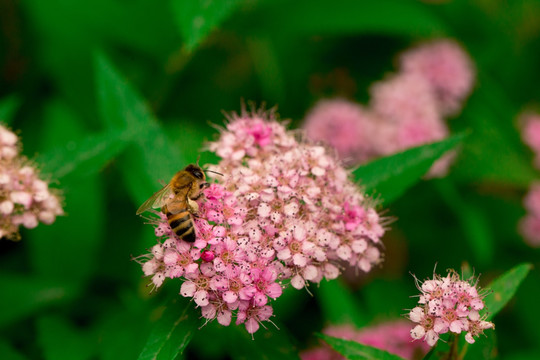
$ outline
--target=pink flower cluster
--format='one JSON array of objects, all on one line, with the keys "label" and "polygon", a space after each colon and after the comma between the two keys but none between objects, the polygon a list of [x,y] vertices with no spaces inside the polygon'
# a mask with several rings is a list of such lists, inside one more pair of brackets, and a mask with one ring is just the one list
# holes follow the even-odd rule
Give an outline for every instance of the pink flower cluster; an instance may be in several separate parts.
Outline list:
[{"label": "pink flower cluster", "polygon": [[540,183],[538,182],[532,184],[524,200],[525,207],[528,212],[524,218],[520,220],[519,228],[521,233],[528,244],[533,247],[540,247]]},{"label": "pink flower cluster", "polygon": [[[349,340],[381,349],[397,355],[407,360],[420,359],[429,351],[429,347],[425,342],[410,340],[410,326],[408,322],[401,320],[382,323],[374,326],[358,329],[350,325],[332,326],[323,330],[324,334],[342,339]],[[301,360],[344,360],[343,356],[327,346],[323,346],[305,351],[300,354]]]},{"label": "pink flower cluster", "polygon": [[50,224],[55,221],[56,216],[64,214],[63,212],[58,195],[49,189],[47,183],[39,178],[37,170],[32,166],[24,156],[20,155],[20,146],[17,136],[5,127],[0,124],[0,238],[4,237],[13,240],[20,240],[18,229],[21,225],[27,228],[35,228],[39,222]]},{"label": "pink flower cluster", "polygon": [[311,109],[305,119],[304,127],[308,138],[317,141],[322,141],[332,146],[338,152],[339,158],[344,160],[347,163],[363,163],[377,155],[373,148],[371,138],[375,129],[371,113],[359,105],[342,99],[335,99],[333,100],[321,100]]},{"label": "pink flower cluster", "polygon": [[225,174],[204,191],[205,197],[200,203],[200,216],[195,220],[197,239],[193,246],[178,239],[161,213],[156,225],[156,235],[165,241],[154,246],[150,260],[143,264],[144,274],[153,276],[153,283],[159,287],[165,278],[183,278],[180,295],[192,298],[201,309],[203,317],[209,320],[216,318],[219,323],[227,327],[236,315],[236,324],[244,323],[249,334],[256,332],[261,322],[268,321],[272,314],[270,299],[276,299],[281,295],[283,287],[290,285],[299,290],[311,283],[334,279],[340,274],[340,263],[346,263],[366,273],[382,261],[380,238],[384,232],[380,217],[354,183],[349,180],[348,174],[324,148],[298,139],[276,120],[273,112],[243,111],[241,115],[234,114],[216,142],[208,146],[223,159],[212,170]]},{"label": "pink flower cluster", "polygon": [[425,45],[420,46],[410,51],[405,52],[400,59],[401,66],[404,72],[417,74],[425,78],[431,87],[435,98],[437,107],[442,115],[453,115],[460,111],[465,98],[470,94],[474,81],[474,67],[470,58],[456,42],[449,40],[444,40],[440,41],[435,41]]},{"label": "pink flower cluster", "polygon": [[[528,244],[533,247],[540,247],[540,183],[537,182],[532,184],[524,200],[525,207],[528,212],[526,216],[520,221],[519,228],[520,232]],[[535,159],[534,164],[537,169],[540,169],[540,115],[530,112],[520,115],[519,119],[522,126],[522,137],[524,141],[533,151],[535,155]]]},{"label": "pink flower cluster", "polygon": [[[380,156],[389,155],[416,146],[444,139],[449,132],[443,117],[457,114],[466,98],[472,90],[474,79],[474,68],[468,56],[456,42],[449,40],[439,40],[419,46],[407,51],[400,58],[400,67],[398,72],[375,84],[370,88],[371,100],[368,107],[339,99],[320,101],[307,115],[304,124],[307,134],[311,139],[324,142],[334,147],[340,156],[347,164],[356,165]],[[430,171],[430,176],[445,176],[453,156],[447,155],[438,161]]]},{"label": "pink flower cluster", "polygon": [[521,115],[519,120],[522,125],[522,137],[525,143],[531,148],[534,153],[535,157],[535,166],[540,169],[540,115],[535,113],[528,112]]},{"label": "pink flower cluster", "polygon": [[462,280],[454,270],[449,270],[445,278],[434,273],[433,279],[427,280],[421,283],[417,280],[417,286],[421,292],[418,303],[420,305],[412,309],[409,314],[409,319],[418,324],[410,332],[412,339],[424,339],[431,347],[439,340],[439,335],[450,332],[457,334],[466,332],[465,338],[468,343],[475,343],[475,337],[483,333],[485,329],[494,328],[494,324],[485,320],[486,316],[480,316],[479,311],[485,308],[483,298],[486,294],[479,294],[475,279]]}]

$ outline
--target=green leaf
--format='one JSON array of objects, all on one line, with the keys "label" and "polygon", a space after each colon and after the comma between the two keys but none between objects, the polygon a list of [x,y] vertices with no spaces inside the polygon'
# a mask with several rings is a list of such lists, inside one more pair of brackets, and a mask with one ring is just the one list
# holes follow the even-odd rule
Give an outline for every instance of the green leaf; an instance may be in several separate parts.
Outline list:
[{"label": "green leaf", "polygon": [[[308,36],[312,35],[372,33],[379,35],[385,34],[402,36],[406,35],[413,36],[443,34],[448,32],[447,25],[423,4],[414,1],[390,0],[367,1],[345,0],[331,2],[323,0],[299,0],[292,2],[278,2],[272,9],[265,11],[265,16],[263,20],[257,19],[258,23],[268,19],[264,27],[266,31],[278,32],[289,36],[302,35]],[[275,26],[275,19],[279,19],[279,26]]]},{"label": "green leaf", "polygon": [[434,162],[444,154],[455,147],[462,142],[466,135],[464,134],[459,134],[435,143],[419,146],[394,155],[375,160],[367,164],[360,167],[353,172],[356,178],[366,189],[368,193],[376,192],[381,194],[384,203],[388,203],[394,200],[404,193],[407,189],[416,183],[429,169]]},{"label": "green leaf", "polygon": [[2,359],[7,360],[23,360],[27,358],[21,354],[11,346],[8,342],[1,338],[0,343],[0,354],[2,354]]},{"label": "green leaf", "polygon": [[13,95],[0,100],[0,123],[11,124],[14,115],[20,104],[20,100],[15,96]]},{"label": "green leaf", "polygon": [[68,285],[63,282],[34,277],[15,275],[1,275],[0,280],[2,287],[2,296],[0,296],[0,308],[9,310],[0,311],[0,327],[20,320],[48,306],[65,303],[73,299],[77,293],[78,289],[74,286]]},{"label": "green leaf", "polygon": [[338,279],[334,281],[325,281],[321,282],[316,290],[317,292],[317,299],[320,305],[326,321],[332,324],[353,324],[360,328],[365,325],[367,321],[360,310],[359,301],[355,297]]},{"label": "green leaf", "polygon": [[460,339],[460,343],[461,353],[464,353],[465,355],[463,359],[468,360],[473,360],[478,359],[489,360],[498,358],[497,342],[496,331],[488,330],[483,334],[486,336],[478,336],[474,344],[470,344],[465,341],[463,335]]},{"label": "green leaf", "polygon": [[[35,1],[24,2],[20,7],[25,15],[26,23],[31,26],[36,44],[40,44],[40,53],[33,57],[34,68],[37,74],[45,75],[54,84],[55,90],[80,113],[91,119],[97,118],[94,94],[92,64],[92,52],[95,48],[111,45],[126,50],[130,54],[137,53],[145,56],[126,56],[126,67],[135,67],[138,74],[152,79],[156,79],[156,73],[140,66],[141,62],[147,60],[160,62],[178,46],[180,38],[176,33],[176,29],[167,0],[122,2],[107,0],[94,0],[90,2],[76,2],[69,0],[54,0],[49,2]],[[35,95],[43,96],[43,93]]]},{"label": "green leaf", "polygon": [[328,343],[331,347],[342,355],[347,359],[352,360],[403,360],[403,358],[399,356],[377,348],[361,344],[354,341],[351,341],[329,336],[322,334],[316,334],[321,338]]},{"label": "green leaf", "polygon": [[519,265],[508,271],[496,279],[489,285],[485,287],[493,291],[484,298],[486,309],[489,312],[487,320],[491,320],[512,298],[516,292],[519,286],[532,268],[532,264],[525,263]]},{"label": "green leaf", "polygon": [[[64,210],[67,215],[58,217],[55,222],[49,226],[43,224],[34,229],[22,234],[29,238],[28,244],[30,260],[34,270],[41,275],[53,279],[59,279],[68,280],[80,285],[85,281],[89,279],[99,265],[98,256],[104,256],[98,252],[100,245],[105,241],[104,226],[106,211],[103,186],[100,180],[94,175],[79,179],[68,184],[60,182],[59,186],[64,194]],[[73,140],[75,143],[80,139],[84,138],[85,130],[79,117],[74,114],[71,109],[61,102],[55,100],[46,105],[44,115],[47,125],[40,134],[41,148],[50,149]],[[68,154],[65,160],[69,161]]]},{"label": "green leaf", "polygon": [[183,353],[199,325],[198,315],[195,315],[193,305],[189,302],[183,299],[178,300],[174,298],[165,308],[162,315],[155,325],[138,359],[143,360],[158,359],[162,360],[169,359],[175,359],[178,355]]},{"label": "green leaf", "polygon": [[423,358],[422,360],[425,360],[434,359],[433,356],[435,354],[438,344],[438,343],[434,345],[430,350]]},{"label": "green leaf", "polygon": [[128,132],[136,134],[134,141],[134,146],[130,148],[122,162],[122,168],[126,182],[132,196],[137,203],[142,203],[156,191],[160,188],[159,181],[167,181],[178,171],[187,165],[178,148],[171,142],[163,128],[157,121],[144,100],[118,72],[104,55],[98,54],[96,58],[96,70],[99,106],[102,119],[106,125],[112,130],[120,128],[127,128]]},{"label": "green leaf", "polygon": [[203,41],[206,36],[232,13],[241,0],[192,0],[188,1],[182,0],[172,0],[173,11],[177,24],[185,42],[185,48],[189,51],[193,50]]},{"label": "green leaf", "polygon": [[75,327],[65,319],[58,316],[46,315],[37,319],[37,331],[38,341],[43,351],[44,359],[49,360],[85,360],[93,357],[95,350],[95,341],[79,328]]},{"label": "green leaf", "polygon": [[101,170],[104,166],[122,151],[125,149],[134,135],[124,131],[111,130],[103,133],[89,136],[78,142],[70,142],[63,146],[56,148],[38,157],[35,161],[43,165],[43,171],[54,179],[61,179],[67,176],[78,178],[86,177],[94,174]]},{"label": "green leaf", "polygon": [[256,333],[252,335],[248,333],[243,325],[239,326],[231,325],[226,330],[229,337],[230,344],[228,348],[229,353],[232,359],[237,360],[269,360],[273,359],[288,360],[299,360],[298,351],[292,342],[293,337],[282,324],[276,323],[275,325],[269,323],[267,328],[261,327]]},{"label": "green leaf", "polygon": [[97,86],[97,95],[100,114],[103,121],[109,128],[118,129],[127,128],[131,130],[136,129],[141,131],[145,130],[149,123],[155,122],[155,119],[148,105],[123,77],[119,73],[107,57],[102,53],[98,52],[95,57],[96,78]]},{"label": "green leaf", "polygon": [[452,341],[456,334],[448,333],[444,333],[446,334],[441,334],[440,339],[436,343],[423,358],[423,360],[443,360],[448,357],[448,353],[451,351]]}]

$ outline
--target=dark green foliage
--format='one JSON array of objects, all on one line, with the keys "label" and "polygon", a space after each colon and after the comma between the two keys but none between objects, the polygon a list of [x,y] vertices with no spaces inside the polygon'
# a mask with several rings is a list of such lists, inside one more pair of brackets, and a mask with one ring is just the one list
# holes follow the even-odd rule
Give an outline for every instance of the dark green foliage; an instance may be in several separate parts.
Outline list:
[{"label": "dark green foliage", "polygon": [[[517,114],[524,108],[537,109],[540,102],[540,27],[540,6],[536,0],[423,2],[418,0],[340,1],[316,0],[155,0],[74,2],[69,0],[29,1],[0,1],[0,120],[22,137],[23,151],[63,193],[66,214],[51,225],[23,231],[21,242],[0,241],[0,359],[25,359],[297,359],[301,350],[318,345],[324,325],[352,322],[358,328],[401,317],[416,301],[408,296],[418,294],[409,271],[421,278],[430,276],[436,262],[438,271],[469,265],[467,273],[481,273],[480,286],[493,290],[486,298],[487,313],[497,326],[470,346],[459,340],[465,359],[491,358],[510,359],[540,358],[540,313],[538,309],[540,252],[527,246],[517,231],[518,220],[525,214],[521,201],[531,182],[540,177],[532,165],[532,152],[521,142]],[[300,126],[304,115],[320,97],[339,96],[366,103],[369,85],[395,70],[395,55],[414,44],[436,37],[453,37],[469,51],[477,68],[477,83],[461,114],[449,121],[452,137],[363,165],[353,171],[354,177],[380,204],[385,216],[396,219],[384,239],[385,262],[371,273],[309,287],[310,293],[288,288],[274,306],[274,322],[251,336],[240,326],[203,325],[198,308],[178,295],[180,283],[172,281],[154,294],[134,257],[146,253],[156,240],[151,227],[134,214],[138,206],[182,168],[200,158],[201,164],[219,161],[214,154],[203,151],[204,144],[214,138],[225,120],[221,111],[239,111],[242,99],[279,107],[279,112],[295,128]],[[350,359],[399,359],[372,348],[322,335],[322,339]],[[436,180],[422,179],[432,163],[449,150],[458,154],[448,177]],[[449,346],[440,342],[429,358],[442,359]]]}]

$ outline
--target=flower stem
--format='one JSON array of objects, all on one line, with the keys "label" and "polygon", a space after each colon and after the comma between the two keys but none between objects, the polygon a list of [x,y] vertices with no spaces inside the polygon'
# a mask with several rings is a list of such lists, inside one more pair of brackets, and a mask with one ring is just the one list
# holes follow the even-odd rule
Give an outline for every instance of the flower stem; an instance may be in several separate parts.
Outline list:
[{"label": "flower stem", "polygon": [[459,355],[458,350],[459,336],[452,334],[450,339],[449,342],[450,349],[448,353],[448,356],[444,359],[449,360],[460,360],[461,358],[460,353]]}]

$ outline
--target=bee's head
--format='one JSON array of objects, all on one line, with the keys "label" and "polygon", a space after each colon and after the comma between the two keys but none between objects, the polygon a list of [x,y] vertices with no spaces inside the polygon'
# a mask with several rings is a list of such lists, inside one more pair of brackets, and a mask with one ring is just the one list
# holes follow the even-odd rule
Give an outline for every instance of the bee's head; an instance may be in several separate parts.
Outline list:
[{"label": "bee's head", "polygon": [[200,180],[204,180],[205,179],[205,175],[203,170],[197,165],[193,164],[189,164],[184,170],[190,173],[196,178]]}]

